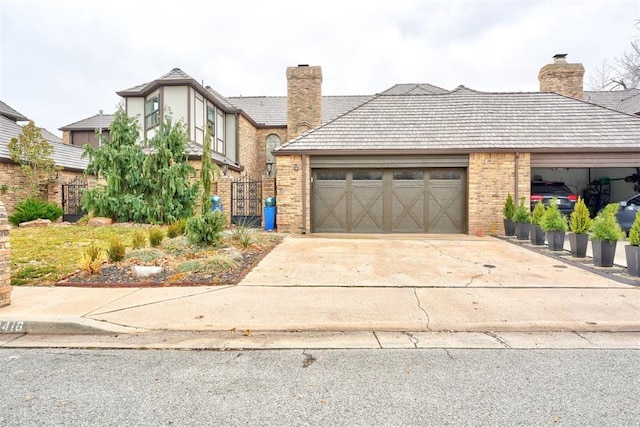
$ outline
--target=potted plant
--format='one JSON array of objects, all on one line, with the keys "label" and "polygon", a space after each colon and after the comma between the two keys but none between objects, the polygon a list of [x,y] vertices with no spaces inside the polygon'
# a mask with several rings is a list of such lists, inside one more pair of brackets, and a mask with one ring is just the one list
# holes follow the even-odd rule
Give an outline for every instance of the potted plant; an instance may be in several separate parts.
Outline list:
[{"label": "potted plant", "polygon": [[507,236],[515,236],[515,224],[513,221],[513,217],[515,213],[516,207],[511,193],[509,193],[504,204],[503,209],[504,222],[505,234]]},{"label": "potted plant", "polygon": [[540,224],[541,219],[545,212],[546,208],[542,201],[538,201],[535,206],[531,214],[531,224],[530,233],[531,243],[534,245],[545,245],[545,233]]},{"label": "potted plant", "polygon": [[548,246],[551,251],[562,251],[564,247],[565,234],[568,228],[566,217],[559,211],[556,198],[552,198],[540,220],[540,227],[546,232],[547,238]]},{"label": "potted plant", "polygon": [[583,199],[579,197],[570,216],[569,224],[571,232],[569,236],[571,255],[578,258],[585,258],[588,242],[588,232],[592,225],[592,221],[590,217],[590,212]]},{"label": "potted plant", "polygon": [[619,208],[619,203],[611,203],[598,213],[596,217],[593,221],[591,238],[592,244],[594,265],[600,267],[609,267],[613,266],[617,241],[624,238],[624,233],[619,224],[616,218],[616,214]]},{"label": "potted plant", "polygon": [[625,251],[627,263],[627,273],[631,276],[640,277],[640,215],[636,214],[634,221],[629,231],[628,240],[629,244],[625,246]]},{"label": "potted plant", "polygon": [[513,221],[515,224],[515,232],[517,240],[525,240],[529,239],[529,233],[531,218],[529,210],[527,206],[525,206],[526,197],[522,197],[518,206],[515,210],[513,217]]},{"label": "potted plant", "polygon": [[636,216],[629,230],[629,244],[624,247],[625,254],[627,257],[627,273],[629,276],[640,277],[640,216],[636,212]]}]

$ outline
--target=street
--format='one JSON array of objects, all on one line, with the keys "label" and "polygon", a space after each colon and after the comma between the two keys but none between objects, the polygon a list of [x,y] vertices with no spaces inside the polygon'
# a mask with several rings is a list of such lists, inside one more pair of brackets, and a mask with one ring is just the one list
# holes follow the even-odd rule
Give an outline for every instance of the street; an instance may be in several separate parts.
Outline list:
[{"label": "street", "polygon": [[325,425],[636,425],[640,416],[640,350],[511,350],[436,349],[216,351],[130,350],[0,349],[0,376],[2,383],[0,406],[0,425],[30,425]]}]

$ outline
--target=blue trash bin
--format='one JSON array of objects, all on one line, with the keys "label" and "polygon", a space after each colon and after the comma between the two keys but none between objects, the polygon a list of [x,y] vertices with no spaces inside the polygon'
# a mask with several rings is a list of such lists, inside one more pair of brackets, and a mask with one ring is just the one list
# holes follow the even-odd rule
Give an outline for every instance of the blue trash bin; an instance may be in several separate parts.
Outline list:
[{"label": "blue trash bin", "polygon": [[268,231],[275,230],[276,216],[276,207],[274,206],[265,206],[264,209],[264,215],[265,231]]}]

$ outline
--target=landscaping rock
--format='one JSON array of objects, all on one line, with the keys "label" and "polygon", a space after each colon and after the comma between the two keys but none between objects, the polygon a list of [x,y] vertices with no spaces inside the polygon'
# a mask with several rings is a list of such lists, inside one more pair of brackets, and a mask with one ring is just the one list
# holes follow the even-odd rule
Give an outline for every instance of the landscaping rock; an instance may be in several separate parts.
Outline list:
[{"label": "landscaping rock", "polygon": [[28,227],[46,227],[50,225],[51,223],[52,222],[48,219],[36,219],[31,221],[25,222],[19,224],[19,227],[23,228]]},{"label": "landscaping rock", "polygon": [[91,218],[88,222],[87,225],[96,226],[107,226],[112,225],[112,219],[103,217],[93,217],[95,218]]},{"label": "landscaping rock", "polygon": [[163,269],[162,267],[154,266],[134,266],[132,267],[134,274],[138,277],[148,277],[156,275],[162,273]]}]

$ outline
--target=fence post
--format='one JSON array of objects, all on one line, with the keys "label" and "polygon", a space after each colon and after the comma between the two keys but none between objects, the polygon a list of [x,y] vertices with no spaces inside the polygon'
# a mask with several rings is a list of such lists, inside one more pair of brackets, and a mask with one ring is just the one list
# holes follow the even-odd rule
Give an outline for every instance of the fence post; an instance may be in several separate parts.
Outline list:
[{"label": "fence post", "polygon": [[0,307],[10,305],[11,301],[11,293],[12,289],[10,275],[10,228],[8,222],[8,218],[6,209],[3,203],[0,200]]}]

